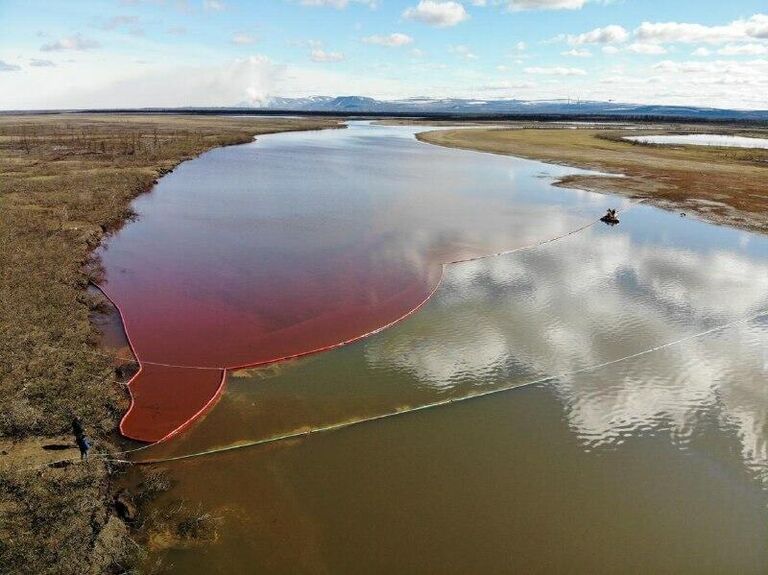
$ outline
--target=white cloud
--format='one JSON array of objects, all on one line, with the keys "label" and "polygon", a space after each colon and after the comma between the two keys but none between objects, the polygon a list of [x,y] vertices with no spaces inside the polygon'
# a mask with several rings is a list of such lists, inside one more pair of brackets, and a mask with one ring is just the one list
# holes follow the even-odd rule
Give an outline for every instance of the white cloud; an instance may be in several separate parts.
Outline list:
[{"label": "white cloud", "polygon": [[527,74],[545,75],[566,76],[581,76],[586,75],[586,71],[580,68],[564,67],[529,67],[524,70]]},{"label": "white cloud", "polygon": [[604,100],[611,99],[641,103],[734,108],[739,109],[768,109],[768,59],[763,57],[747,60],[722,58],[714,61],[698,59],[683,61],[665,60],[647,67],[636,65],[618,71],[602,70],[606,76],[622,80],[613,84],[591,85],[579,88],[584,98]]},{"label": "white cloud", "polygon": [[68,50],[79,51],[98,48],[101,46],[98,42],[85,38],[79,34],[76,34],[71,36],[62,38],[53,42],[45,44],[40,47],[41,51],[59,51]]},{"label": "white cloud", "polygon": [[403,33],[394,33],[387,35],[374,35],[363,38],[362,41],[366,43],[391,47],[401,47],[413,43],[413,38]]},{"label": "white cloud", "polygon": [[348,4],[348,0],[302,0],[300,4],[307,6],[327,6],[332,7],[338,9],[346,8]]},{"label": "white cloud", "polygon": [[768,14],[755,14],[747,21],[746,28],[747,33],[751,38],[768,39]]},{"label": "white cloud", "polygon": [[139,20],[138,16],[132,15],[118,15],[110,18],[104,22],[101,28],[105,30],[115,30],[123,28],[130,34],[136,36],[144,36],[144,30],[139,25]]},{"label": "white cloud", "polygon": [[231,40],[233,44],[243,45],[252,44],[256,41],[254,37],[250,35],[242,33],[234,35]]},{"label": "white cloud", "polygon": [[734,64],[734,62],[728,62],[718,61],[714,62],[684,61],[680,62],[669,60],[664,60],[654,65],[652,69],[664,72],[692,74],[696,73],[713,72],[717,71],[722,66],[728,66]]},{"label": "white cloud", "polygon": [[736,20],[726,25],[712,26],[690,23],[666,22],[660,23],[644,22],[634,32],[636,38],[643,42],[666,43],[705,43],[714,44],[739,41],[768,39],[768,15],[762,14],[756,14],[748,19]]},{"label": "white cloud", "polygon": [[[742,98],[754,100],[753,108],[764,108],[768,103],[768,59],[756,59],[748,61],[726,60],[704,61],[679,61],[665,60],[654,65],[652,69],[661,75],[666,82],[675,84],[682,93],[687,93],[690,100],[694,94],[698,97],[705,96],[709,93],[739,94]],[[732,90],[736,86],[750,86],[751,90]]]},{"label": "white cloud", "polygon": [[[516,45],[521,36],[511,35],[501,46],[498,56],[480,69],[471,62],[475,50],[453,51],[453,58],[468,58],[450,65],[446,71],[424,58],[422,52],[412,50],[417,44],[398,40],[394,33],[411,33],[413,24],[404,20],[402,28],[363,28],[364,32],[351,32],[358,41],[385,46],[402,44],[401,54],[407,58],[401,67],[393,63],[386,74],[372,64],[353,71],[333,62],[342,60],[348,51],[341,46],[300,44],[305,63],[287,63],[292,78],[290,90],[304,94],[358,93],[380,98],[409,96],[492,98],[507,85],[499,80],[538,80],[535,87],[516,84],[515,98],[552,99],[577,94],[580,98],[645,103],[715,106],[764,109],[768,107],[768,67],[763,47],[768,45],[768,38],[735,39],[717,44],[669,45],[665,43],[643,40],[631,34],[621,43],[604,43],[624,36],[609,33],[611,28],[572,28],[574,44],[567,45],[568,36],[561,36],[559,52],[571,57],[548,62],[527,61],[523,44]],[[119,44],[120,38],[98,31],[111,15],[108,11],[102,18],[94,17],[91,24],[98,32],[40,38],[38,46],[45,43],[48,50],[66,50],[78,60],[77,66],[68,66],[57,52],[7,51],[0,55],[9,66],[18,64],[22,71],[0,75],[0,99],[5,107],[62,107],[80,104],[89,107],[101,105],[95,96],[90,102],[79,96],[106,84],[146,75],[160,68],[206,69],[214,64],[227,65],[223,52],[216,50],[194,55],[165,34],[128,45]],[[684,60],[706,62],[711,58],[728,63],[721,69],[694,70],[688,65],[676,71],[664,67],[654,70],[651,66],[665,56],[648,61],[649,57],[621,59],[626,68],[620,72],[609,70],[617,58],[601,54],[661,53],[663,49],[674,51]],[[228,28],[219,39],[230,46],[218,48],[234,52],[233,32],[257,34],[246,27]],[[761,34],[761,18],[746,14],[742,28],[752,34]],[[167,57],[160,62],[141,50],[158,48],[164,40]],[[242,102],[242,96],[227,101],[223,95],[229,93],[219,89],[211,94],[212,101],[218,93],[220,106]],[[271,94],[289,95],[287,75]],[[454,44],[480,49],[469,36],[453,40]],[[312,9],[298,7],[300,0],[289,0],[295,10],[310,18]],[[31,64],[34,57],[51,59],[58,67]],[[623,77],[623,84],[600,84],[602,77]],[[188,105],[193,98],[180,93],[177,105]],[[323,77],[323,85],[311,85],[312,72]],[[484,9],[472,7],[470,0],[458,0],[467,11]],[[420,0],[412,0],[395,11],[418,6]],[[131,22],[121,19],[118,31],[128,30]],[[584,73],[595,74],[596,82],[584,82]],[[507,5],[504,1],[491,0],[487,6]],[[95,51],[96,40],[109,52]],[[363,5],[349,0],[348,10]],[[202,0],[194,0],[202,18]],[[160,23],[160,33],[174,23]],[[342,83],[335,84],[329,80],[333,73]],[[438,59],[440,49],[436,47],[430,54]],[[444,51],[440,62],[451,62]],[[172,101],[171,94],[159,96],[165,101]],[[503,21],[517,17],[496,15]],[[580,59],[588,51],[596,57]],[[647,81],[651,76],[661,80],[651,84]],[[197,101],[204,104],[208,99],[206,94]],[[446,41],[442,49],[447,51],[451,41]],[[414,31],[420,49],[424,49]],[[496,64],[507,65],[497,70]],[[301,75],[292,76],[300,68]],[[190,36],[188,42],[198,42]]]},{"label": "white cloud", "polygon": [[[8,93],[9,82],[0,84],[4,108],[72,108],[95,107],[109,108],[136,107],[213,106],[262,102],[271,94],[284,75],[284,69],[264,56],[255,55],[247,58],[203,66],[178,66],[171,63],[153,67],[135,63],[131,60],[105,61],[100,59],[84,60],[78,64],[78,74],[73,74],[68,67],[30,68],[23,79],[14,80],[20,89],[18,95]],[[33,90],[44,81],[47,87],[45,91]]]},{"label": "white cloud", "polygon": [[289,41],[289,45],[297,47],[314,49],[319,48],[323,48],[324,44],[321,40],[313,39],[300,39],[298,40],[293,40]]},{"label": "white cloud", "polygon": [[705,57],[709,56],[712,52],[708,48],[704,47],[699,47],[693,52],[692,53],[693,56],[701,57]]},{"label": "white cloud", "polygon": [[561,52],[561,55],[566,56],[583,58],[592,56],[592,54],[589,50],[576,48],[567,51]]},{"label": "white cloud", "polygon": [[629,34],[627,30],[621,26],[617,25],[611,25],[601,28],[597,28],[585,33],[577,35],[571,35],[567,36],[568,43],[572,45],[593,44],[612,44],[621,43],[627,40]]},{"label": "white cloud", "polygon": [[320,7],[331,7],[338,10],[345,9],[350,3],[350,1],[356,2],[360,4],[366,5],[372,9],[377,6],[377,0],[301,0],[301,4],[305,6]]},{"label": "white cloud", "polygon": [[[229,106],[249,102],[260,102],[268,96],[303,97],[320,94],[355,94],[383,99],[395,99],[426,95],[433,98],[465,97],[479,99],[506,96],[524,99],[556,99],[576,95],[583,100],[611,100],[639,103],[760,109],[768,109],[768,59],[721,58],[719,65],[698,71],[654,70],[652,66],[626,62],[623,69],[595,69],[595,81],[586,82],[584,74],[558,75],[548,69],[549,75],[524,74],[524,65],[517,66],[510,61],[502,70],[489,65],[491,74],[460,75],[458,70],[448,70],[445,64],[413,59],[403,70],[403,75],[368,73],[347,69],[341,64],[311,62],[282,65],[262,57],[240,61],[211,61],[205,64],[178,64],[169,59],[159,61],[149,59],[140,66],[131,53],[103,59],[100,53],[83,53],[78,58],[77,72],[60,62],[58,67],[32,67],[5,56],[5,62],[22,64],[22,72],[0,74],[0,109],[28,109],[168,106]],[[606,84],[599,81],[602,76],[622,77],[619,83]],[[502,92],[504,79],[513,83],[508,94]],[[469,74],[473,66],[458,66]],[[524,81],[542,79],[533,86]],[[304,45],[308,53],[315,47]]]},{"label": "white cloud", "polygon": [[2,60],[0,60],[0,72],[6,72],[17,71],[21,70],[21,67],[17,65],[7,63]]},{"label": "white cloud", "polygon": [[562,9],[573,10],[580,9],[585,5],[587,0],[507,0],[507,8],[513,11],[534,10],[564,10]]},{"label": "white cloud", "polygon": [[30,66],[37,67],[55,67],[56,65],[52,60],[32,58],[30,61]]},{"label": "white cloud", "polygon": [[463,5],[453,1],[421,0],[416,7],[409,7],[403,13],[403,17],[407,19],[438,27],[452,27],[468,19],[469,15],[466,11]]},{"label": "white cloud", "polygon": [[125,26],[129,26],[134,25],[138,23],[138,17],[131,15],[117,15],[119,16],[114,16],[107,20],[102,27],[103,29],[108,30],[113,30],[119,27]]},{"label": "white cloud", "polygon": [[627,50],[638,54],[655,55],[664,54],[668,51],[664,47],[657,44],[636,42],[628,46]]},{"label": "white cloud", "polygon": [[718,50],[718,54],[731,56],[734,55],[764,55],[768,54],[768,45],[762,44],[751,43],[749,44],[744,44],[738,45],[730,44]]},{"label": "white cloud", "polygon": [[225,10],[226,6],[223,1],[218,0],[203,0],[203,6],[205,10],[214,11],[220,11]]},{"label": "white cloud", "polygon": [[464,45],[458,45],[449,47],[449,52],[467,60],[473,60],[477,59],[477,57],[468,46]]},{"label": "white cloud", "polygon": [[312,61],[319,63],[337,63],[345,60],[345,57],[343,53],[339,52],[326,51],[319,48],[312,51],[310,55]]},{"label": "white cloud", "polygon": [[501,80],[484,85],[479,87],[480,90],[493,91],[515,90],[532,88],[536,86],[536,84],[532,82],[513,82],[506,80]]}]

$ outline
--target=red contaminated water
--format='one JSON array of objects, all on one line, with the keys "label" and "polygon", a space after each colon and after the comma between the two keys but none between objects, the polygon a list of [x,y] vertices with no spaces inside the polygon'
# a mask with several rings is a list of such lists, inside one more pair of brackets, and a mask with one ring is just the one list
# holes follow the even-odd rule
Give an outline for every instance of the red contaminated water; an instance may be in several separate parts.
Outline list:
[{"label": "red contaminated water", "polygon": [[285,285],[249,284],[254,300],[238,309],[224,300],[193,297],[173,289],[146,290],[137,288],[136,281],[112,282],[103,291],[120,309],[134,353],[141,363],[141,370],[128,385],[133,403],[120,424],[124,436],[153,443],[177,433],[212,404],[222,390],[226,369],[256,366],[332,348],[362,337],[409,315],[425,302],[439,281],[442,268],[438,265],[422,278],[383,274],[371,269],[368,277],[358,277],[342,266],[333,268],[336,273],[320,282],[296,274],[292,281],[285,277]]},{"label": "red contaminated water", "polygon": [[[132,399],[131,407],[124,417],[121,428],[125,435],[148,441],[158,441],[178,430],[183,429],[186,424],[205,411],[211,403],[220,393],[224,384],[225,370],[220,369],[206,370],[159,366],[144,364],[129,386]],[[173,397],[173,408],[169,409],[169,397]]]},{"label": "red contaminated water", "polygon": [[[584,222],[583,217],[563,214],[562,204],[542,205],[541,193],[549,193],[559,202],[569,201],[545,180],[527,177],[526,191],[517,189],[509,173],[515,160],[438,148],[416,142],[408,131],[354,125],[347,130],[266,136],[256,143],[213,151],[181,166],[133,204],[140,217],[112,237],[101,253],[107,279],[102,290],[117,306],[141,370],[129,385],[133,403],[120,425],[124,436],[153,443],[177,433],[214,403],[222,389],[226,369],[258,365],[326,349],[362,337],[407,316],[425,302],[441,280],[442,262],[487,253],[559,234]],[[536,208],[520,210],[527,193],[538,197]],[[515,172],[535,169],[522,162]],[[509,194],[516,194],[516,207],[510,207]]]}]

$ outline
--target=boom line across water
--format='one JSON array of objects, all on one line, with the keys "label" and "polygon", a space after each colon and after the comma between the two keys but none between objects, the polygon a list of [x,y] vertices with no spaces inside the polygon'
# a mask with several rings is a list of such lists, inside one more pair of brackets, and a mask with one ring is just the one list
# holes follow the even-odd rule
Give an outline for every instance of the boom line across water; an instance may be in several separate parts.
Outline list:
[{"label": "boom line across water", "polygon": [[363,424],[382,420],[485,397],[540,384],[575,375],[591,372],[669,348],[679,344],[706,336],[740,324],[747,323],[768,315],[768,308],[750,316],[719,325],[709,329],[626,356],[578,369],[547,376],[519,384],[512,384],[458,397],[433,402],[410,408],[396,410],[374,416],[345,421],[340,423],[281,434],[262,439],[238,443],[208,450],[173,457],[132,461],[114,460],[118,462],[144,465],[180,461],[222,453],[245,448],[252,447],[305,437],[315,434],[336,431]]},{"label": "boom line across water", "polygon": [[[125,425],[136,403],[131,385],[142,373],[144,365],[183,369],[208,370],[222,370],[222,376],[218,385],[208,400],[192,416],[188,417],[169,431],[150,444],[166,441],[184,430],[197,418],[211,408],[218,401],[225,387],[227,373],[231,370],[262,367],[290,359],[294,359],[338,348],[376,334],[406,319],[422,308],[438,290],[443,280],[447,265],[465,263],[514,253],[539,247],[579,233],[599,223],[598,219],[560,235],[527,245],[500,252],[441,263],[440,275],[434,287],[420,303],[392,321],[375,329],[338,342],[317,348],[303,351],[289,355],[238,365],[220,366],[188,366],[148,361],[144,361],[140,358],[132,341],[123,311],[118,303],[112,298],[104,287],[97,286],[107,299],[111,301],[121,317],[129,345],[139,365],[139,371],[126,383],[131,397],[131,405],[120,421],[120,431],[127,437],[131,436],[125,432]],[[626,213],[645,201],[641,199],[620,212]]]}]

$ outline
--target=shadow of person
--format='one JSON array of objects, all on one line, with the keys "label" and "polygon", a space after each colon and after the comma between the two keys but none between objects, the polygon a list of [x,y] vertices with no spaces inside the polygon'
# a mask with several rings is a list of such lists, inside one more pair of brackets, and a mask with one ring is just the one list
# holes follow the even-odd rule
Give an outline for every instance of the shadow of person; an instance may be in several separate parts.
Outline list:
[{"label": "shadow of person", "polygon": [[46,445],[42,445],[42,449],[48,451],[61,451],[74,448],[74,446],[69,444],[50,444]]}]

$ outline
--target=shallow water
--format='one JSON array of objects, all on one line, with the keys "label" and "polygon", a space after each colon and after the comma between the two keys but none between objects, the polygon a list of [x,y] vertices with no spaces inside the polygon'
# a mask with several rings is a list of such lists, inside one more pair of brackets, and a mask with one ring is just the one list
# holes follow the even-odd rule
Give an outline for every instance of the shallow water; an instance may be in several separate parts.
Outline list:
[{"label": "shallow water", "polygon": [[[519,386],[511,391],[303,438],[161,465],[178,483],[161,505],[181,496],[219,519],[219,540],[205,547],[157,550],[152,559],[162,558],[177,573],[463,573],[572,572],[595,573],[761,573],[768,570],[767,421],[768,316],[695,337],[700,332],[754,315],[768,308],[768,239],[675,216],[646,206],[624,213],[619,227],[596,226],[544,246],[493,258],[447,266],[439,290],[417,314],[376,335],[332,351],[263,368],[230,373],[226,391],[216,407],[178,438],[136,455],[143,459],[184,455],[307,428],[352,421],[489,390]],[[315,160],[320,166],[285,191],[292,198],[318,193],[317,176],[343,164],[336,176],[346,182],[326,195],[376,181],[364,194],[371,206],[369,228],[396,231],[380,240],[396,262],[407,252],[413,270],[482,251],[525,245],[571,230],[619,203],[615,198],[550,187],[551,177],[572,171],[528,161],[439,148],[413,141],[410,129],[356,125],[344,132],[266,136],[254,145],[223,150],[194,161],[203,173],[240,169],[246,173],[232,189],[239,202],[257,174],[277,214],[288,167]],[[180,199],[187,188],[207,195],[197,170],[174,173]],[[143,200],[142,218],[149,218],[163,187]],[[603,367],[596,366],[675,341],[670,347]],[[252,208],[247,197],[237,213],[246,219]],[[298,259],[315,244],[294,247]],[[559,375],[545,383],[528,384],[549,375]]]},{"label": "shallow water", "polygon": [[663,135],[629,136],[623,139],[642,143],[655,144],[675,144],[728,147],[749,148],[763,148],[768,149],[768,139],[738,136],[710,134],[690,134],[686,135]]}]

